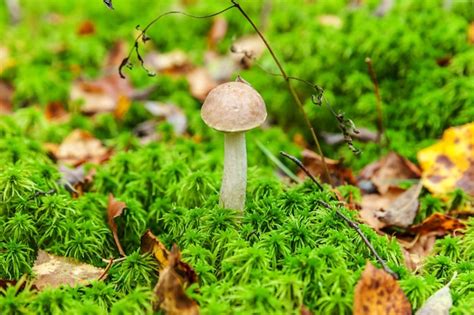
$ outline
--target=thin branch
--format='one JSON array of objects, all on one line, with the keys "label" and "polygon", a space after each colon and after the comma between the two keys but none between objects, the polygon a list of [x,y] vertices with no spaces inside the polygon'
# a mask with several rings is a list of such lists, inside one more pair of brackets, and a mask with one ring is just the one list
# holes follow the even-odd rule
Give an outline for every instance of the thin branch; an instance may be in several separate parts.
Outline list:
[{"label": "thin branch", "polygon": [[[391,275],[396,279],[398,279],[398,275],[388,267],[386,263],[377,252],[373,246],[365,235],[360,228],[358,223],[354,222],[343,214],[337,209],[333,209],[330,205],[325,202],[321,200],[316,201],[326,208],[330,210],[334,210],[338,216],[348,223],[350,227],[351,227],[359,234],[363,241],[378,261],[382,266],[385,271]],[[284,156],[290,159],[302,169],[320,189],[321,186],[314,177],[310,175],[310,173],[302,163],[296,158],[284,152],[279,152]]]},{"label": "thin branch", "polygon": [[316,179],[302,163],[301,161],[300,161],[295,157],[285,152],[281,151],[280,154],[285,157],[289,159],[299,166],[306,174],[309,178],[310,177],[313,182],[318,186],[319,190],[323,191],[324,190],[322,186]]},{"label": "thin branch", "polygon": [[114,262],[114,260],[112,257],[108,262],[108,264],[103,273],[99,276],[98,281],[105,280],[105,277],[106,279],[108,273]]},{"label": "thin branch", "polygon": [[[125,257],[115,258],[117,259],[112,259],[112,262],[115,263],[123,261],[128,258],[126,257],[128,256],[123,256]],[[109,263],[110,259],[108,259],[102,258],[102,261],[108,263]]]},{"label": "thin branch", "polygon": [[367,57],[365,61],[367,65],[369,74],[374,85],[374,91],[376,98],[377,118],[377,131],[378,129],[377,137],[377,141],[379,144],[384,133],[383,118],[382,106],[382,102],[380,93],[379,86],[375,71],[374,71],[372,62],[371,58]]}]

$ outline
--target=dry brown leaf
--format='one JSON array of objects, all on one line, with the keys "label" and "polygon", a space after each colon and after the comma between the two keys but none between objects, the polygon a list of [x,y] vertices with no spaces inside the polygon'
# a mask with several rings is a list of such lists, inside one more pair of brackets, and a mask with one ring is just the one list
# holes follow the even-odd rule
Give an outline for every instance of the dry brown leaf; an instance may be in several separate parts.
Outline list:
[{"label": "dry brown leaf", "polygon": [[37,258],[32,269],[37,279],[32,283],[40,290],[46,287],[51,287],[55,288],[64,285],[74,286],[77,285],[87,285],[92,281],[96,280],[104,273],[104,269],[95,267],[87,264],[81,263],[73,259],[69,258],[52,255],[42,250],[39,250]]},{"label": "dry brown leaf", "polygon": [[353,315],[405,315],[412,314],[411,306],[396,280],[390,275],[383,270],[375,268],[369,261],[367,264],[361,278],[358,282],[355,289]]},{"label": "dry brown leaf", "polygon": [[419,234],[436,233],[436,235],[443,235],[447,234],[452,233],[457,230],[461,230],[465,228],[465,224],[458,219],[444,214],[438,213],[434,213],[423,221],[422,223],[410,227],[410,232]]},{"label": "dry brown leaf", "polygon": [[188,56],[184,52],[180,50],[174,50],[169,52],[164,53],[152,52],[146,55],[144,59],[146,64],[152,69],[157,72],[171,75],[184,74],[190,71],[192,67],[191,61],[190,61]]},{"label": "dry brown leaf", "polygon": [[77,30],[77,34],[80,36],[92,35],[95,34],[96,30],[95,25],[92,21],[88,20],[84,21],[79,25],[79,26]]},{"label": "dry brown leaf", "polygon": [[226,19],[222,17],[216,17],[214,20],[210,30],[209,31],[207,39],[208,43],[208,47],[210,50],[214,50],[216,46],[217,43],[224,38],[227,32],[228,28],[228,23]]},{"label": "dry brown leaf", "polygon": [[434,194],[446,194],[452,191],[456,188],[460,188],[469,194],[474,195],[474,122],[465,125],[450,128],[445,131],[441,140],[435,144],[418,152],[418,159],[423,170],[422,175],[423,185]]},{"label": "dry brown leaf", "polygon": [[[351,170],[344,167],[340,161],[333,160],[325,157],[325,161],[334,184],[337,185],[350,184],[355,185],[356,181],[353,175]],[[318,177],[322,179],[326,178],[321,156],[314,152],[310,150],[305,149],[302,153],[303,162],[304,166],[308,169],[313,176]],[[306,174],[301,170],[297,173],[300,178],[305,178]]]},{"label": "dry brown leaf", "polygon": [[112,151],[104,147],[101,142],[89,133],[88,132],[76,129],[67,136],[60,145],[54,144],[45,144],[46,149],[52,153],[56,160],[61,163],[70,165],[77,166],[87,162],[99,164],[109,159],[112,153]]},{"label": "dry brown leaf", "polygon": [[45,116],[47,120],[57,122],[65,122],[69,119],[69,115],[68,113],[61,102],[51,102],[49,103],[48,103],[45,109]]},{"label": "dry brown leaf", "polygon": [[129,98],[122,95],[118,98],[117,105],[114,111],[114,117],[119,120],[121,120],[123,119],[130,108],[132,102],[131,101]]},{"label": "dry brown leaf", "polygon": [[[163,270],[164,268],[169,266],[170,252],[166,248],[162,242],[149,230],[141,237],[141,252],[149,252],[153,254],[160,266],[160,270]],[[182,279],[183,283],[191,284],[197,282],[198,280],[197,276],[194,270],[189,265],[179,260],[175,264],[174,270]]]},{"label": "dry brown leaf", "polygon": [[197,303],[186,295],[185,289],[189,284],[177,271],[179,264],[181,255],[176,245],[174,245],[168,257],[168,266],[161,270],[159,280],[154,289],[155,294],[158,299],[155,305],[155,309],[161,309],[168,315],[199,315],[199,307]]},{"label": "dry brown leaf", "polygon": [[435,233],[430,233],[423,235],[417,235],[413,240],[409,241],[403,240],[398,237],[398,241],[401,245],[405,260],[405,264],[411,271],[415,271],[419,269],[423,264],[425,258],[430,255],[434,247],[436,241],[436,237]]},{"label": "dry brown leaf", "polygon": [[[12,112],[13,108],[12,100],[13,98],[14,90],[12,85],[2,80],[0,80],[0,114],[8,114]],[[0,67],[1,65],[1,60],[0,62]]]},{"label": "dry brown leaf", "polygon": [[401,181],[409,179],[416,179],[420,177],[420,170],[416,165],[394,152],[391,152],[380,160],[366,166],[358,176],[362,179],[371,180],[378,189],[379,193],[384,194],[388,191],[389,187],[397,186]]},{"label": "dry brown leaf", "polygon": [[189,84],[190,88],[191,95],[200,101],[204,101],[209,92],[219,84],[211,76],[208,70],[204,68],[197,68],[187,73],[186,77]]},{"label": "dry brown leaf", "polygon": [[259,58],[265,51],[266,47],[264,43],[261,38],[257,35],[247,35],[238,39],[232,44],[231,49],[232,55],[235,61],[240,64],[243,68],[247,68],[252,65],[254,60]]},{"label": "dry brown leaf", "polygon": [[123,210],[127,207],[125,203],[120,201],[116,200],[112,194],[109,194],[108,199],[107,214],[109,227],[111,228],[116,245],[119,252],[122,256],[126,256],[126,255],[122,247],[119,239],[117,230],[117,226],[115,222],[115,219],[123,214]]},{"label": "dry brown leaf", "polygon": [[152,253],[156,259],[159,265],[161,270],[169,265],[168,259],[170,254],[166,247],[150,230],[147,230],[141,239],[141,252],[146,253]]},{"label": "dry brown leaf", "polygon": [[401,194],[379,213],[379,217],[386,225],[391,226],[396,226],[406,228],[412,224],[416,216],[419,206],[419,201],[418,199],[422,189],[422,183],[420,182],[411,187],[407,190]]},{"label": "dry brown leaf", "polygon": [[368,194],[362,195],[362,199],[361,206],[362,210],[359,211],[359,215],[363,222],[375,229],[377,231],[386,226],[386,224],[380,220],[379,214],[381,209],[387,209],[391,203],[397,199],[404,191],[403,189],[396,187],[389,187],[386,193],[382,195],[378,194]]}]

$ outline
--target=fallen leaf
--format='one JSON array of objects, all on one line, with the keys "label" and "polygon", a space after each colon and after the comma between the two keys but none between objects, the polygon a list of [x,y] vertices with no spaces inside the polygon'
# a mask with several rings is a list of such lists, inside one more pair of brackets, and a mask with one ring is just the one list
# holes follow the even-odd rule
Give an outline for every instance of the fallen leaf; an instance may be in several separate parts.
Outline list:
[{"label": "fallen leaf", "polygon": [[119,252],[122,256],[126,256],[126,255],[121,245],[118,235],[117,230],[117,226],[114,219],[122,215],[123,214],[123,210],[127,207],[125,203],[120,201],[116,200],[112,194],[109,194],[108,199],[107,214],[109,227],[111,228],[116,245]]},{"label": "fallen leaf", "polygon": [[458,188],[462,189],[469,194],[474,196],[474,122],[461,126],[453,127],[448,129],[444,132],[441,140],[435,144],[418,152],[418,157],[422,170],[422,178],[424,186],[434,194],[446,194]]},{"label": "fallen leaf", "polygon": [[434,247],[436,240],[436,233],[429,233],[422,235],[418,234],[414,239],[410,241],[406,241],[400,238],[397,239],[401,246],[404,255],[405,265],[412,271],[416,271],[422,266],[424,261],[426,257],[430,255]]},{"label": "fallen leaf", "polygon": [[216,17],[213,22],[210,30],[209,31],[207,38],[208,43],[208,47],[210,50],[214,50],[216,46],[217,43],[224,38],[227,32],[228,28],[228,23],[226,19],[222,17]]},{"label": "fallen leaf", "polygon": [[121,120],[123,119],[130,108],[132,102],[131,101],[128,97],[121,95],[123,96],[120,96],[117,102],[117,105],[114,111],[114,117],[119,120]]},{"label": "fallen leaf", "polygon": [[48,103],[45,109],[45,116],[47,120],[57,122],[65,122],[69,119],[69,115],[68,113],[61,102],[51,102],[49,103]]},{"label": "fallen leaf", "polygon": [[199,306],[195,301],[187,296],[185,290],[188,284],[177,272],[181,256],[179,251],[176,245],[174,245],[168,257],[168,266],[161,270],[159,280],[154,289],[154,293],[158,298],[154,306],[155,310],[161,309],[163,311],[168,315],[195,315],[199,314]]},{"label": "fallen leaf", "polygon": [[[149,252],[153,254],[159,264],[161,270],[162,270],[170,265],[170,253],[162,242],[149,230],[141,237],[141,252]],[[174,269],[177,274],[182,278],[183,283],[191,284],[197,282],[198,280],[197,276],[194,270],[189,265],[179,259],[175,264]]]},{"label": "fallen leaf", "polygon": [[77,33],[78,35],[82,36],[91,35],[95,33],[97,31],[93,22],[89,20],[85,20],[87,21],[82,22],[78,28]]},{"label": "fallen leaf", "polygon": [[160,103],[160,102],[149,101],[145,103],[145,108],[154,116],[160,118],[164,118],[167,122],[173,126],[174,131],[176,135],[180,135],[184,134],[187,128],[187,120],[185,115],[183,111],[177,106],[173,104]]},{"label": "fallen leaf", "polygon": [[169,52],[164,53],[152,52],[146,55],[144,59],[146,64],[154,70],[154,71],[169,75],[184,74],[190,71],[192,64],[187,55],[183,51],[179,50],[174,50]]},{"label": "fallen leaf", "polygon": [[247,35],[235,40],[230,49],[233,54],[233,57],[236,62],[241,64],[242,68],[249,68],[253,64],[254,60],[258,59],[265,51],[266,47],[264,43],[261,38],[257,35]]},{"label": "fallen leaf", "polygon": [[69,165],[78,166],[87,162],[98,164],[102,163],[110,158],[112,151],[104,147],[101,142],[89,133],[78,129],[76,129],[67,136],[60,145],[50,143],[45,145],[46,149],[51,153],[58,162]]},{"label": "fallen leaf", "polygon": [[437,235],[443,235],[447,234],[452,233],[457,230],[461,230],[465,228],[465,224],[456,218],[440,213],[435,213],[425,219],[422,223],[410,227],[410,232],[415,233],[425,234],[433,232]]},{"label": "fallen leaf", "polygon": [[300,315],[313,315],[313,313],[304,305],[302,305],[300,309]]},{"label": "fallen leaf", "polygon": [[443,287],[437,291],[431,296],[427,299],[423,305],[414,315],[449,315],[453,302],[449,287],[452,282],[456,276],[456,273],[448,284]]},{"label": "fallen leaf", "polygon": [[[13,105],[12,102],[13,98],[14,90],[12,85],[2,80],[0,80],[0,114],[7,114],[11,113],[13,109]],[[1,59],[0,61],[0,69],[1,67]]]},{"label": "fallen leaf", "polygon": [[149,230],[147,230],[141,239],[141,253],[152,253],[156,259],[160,267],[160,270],[168,266],[169,264],[168,258],[170,253],[162,242]]},{"label": "fallen leaf", "polygon": [[189,84],[190,88],[191,95],[200,101],[204,101],[209,92],[219,84],[211,76],[208,70],[204,68],[197,68],[187,73],[186,78]]},{"label": "fallen leaf", "polygon": [[96,280],[104,273],[104,269],[95,267],[87,264],[81,263],[76,260],[69,258],[52,255],[42,250],[39,249],[37,258],[32,269],[36,277],[33,283],[39,290],[49,287],[55,288],[64,285],[72,286],[79,285],[87,285],[92,281]]},{"label": "fallen leaf", "polygon": [[419,202],[418,198],[421,192],[422,188],[422,183],[420,182],[411,187],[407,190],[401,194],[386,207],[381,210],[378,215],[380,219],[384,223],[389,226],[396,226],[406,228],[412,224],[416,216],[419,206]]},{"label": "fallen leaf", "polygon": [[371,194],[366,194],[362,195],[361,210],[359,211],[359,215],[363,222],[375,229],[377,231],[386,226],[386,224],[380,220],[379,213],[381,209],[387,209],[391,203],[397,199],[404,191],[403,189],[396,187],[389,187],[386,193],[382,195],[377,193]]},{"label": "fallen leaf", "polygon": [[156,128],[158,124],[158,122],[154,120],[148,120],[146,121],[141,123],[136,126],[133,130],[133,134],[137,137],[139,138],[140,143],[144,145],[152,142],[156,142],[160,140],[162,138],[161,137],[157,132]]},{"label": "fallen leaf", "polygon": [[391,152],[380,160],[368,165],[360,172],[359,177],[366,180],[371,180],[378,189],[379,193],[384,194],[388,191],[389,187],[397,186],[401,181],[409,179],[416,179],[420,177],[421,173],[419,169],[416,165],[394,152]]},{"label": "fallen leaf", "polygon": [[[351,170],[344,167],[341,161],[333,160],[325,157],[325,161],[334,184],[337,186],[338,185],[350,184],[355,185],[356,181],[353,175]],[[314,152],[306,149],[302,152],[303,164],[309,171],[313,176],[318,177],[322,179],[326,179],[325,173],[323,165],[321,156]],[[297,173],[300,178],[305,178],[306,174],[301,170]]]},{"label": "fallen leaf", "polygon": [[356,315],[396,315],[411,314],[411,305],[401,289],[397,281],[390,275],[383,270],[376,268],[368,261],[366,267],[362,275],[355,288],[353,314]]},{"label": "fallen leaf", "polygon": [[468,36],[468,43],[472,45],[474,45],[474,22],[471,22],[469,26],[468,25],[468,30],[467,34],[468,32],[467,38]]}]

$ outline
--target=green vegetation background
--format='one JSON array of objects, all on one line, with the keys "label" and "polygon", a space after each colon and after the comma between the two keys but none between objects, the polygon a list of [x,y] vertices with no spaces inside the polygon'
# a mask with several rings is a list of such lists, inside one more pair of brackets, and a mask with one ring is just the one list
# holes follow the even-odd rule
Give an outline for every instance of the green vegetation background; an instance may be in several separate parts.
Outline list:
[{"label": "green vegetation background", "polygon": [[[101,313],[125,314],[151,312],[151,290],[156,281],[155,266],[151,258],[139,254],[139,238],[148,227],[168,245],[176,242],[183,251],[183,258],[194,267],[200,278],[199,288],[193,287],[189,293],[199,301],[203,314],[239,313],[244,314],[272,313],[279,314],[298,313],[301,303],[322,314],[351,313],[354,286],[367,260],[373,258],[356,233],[332,212],[318,206],[316,201],[322,199],[354,219],[356,215],[330,200],[330,192],[317,192],[309,182],[289,187],[280,182],[270,161],[256,146],[257,139],[275,155],[281,150],[297,155],[299,150],[291,140],[293,133],[308,133],[282,81],[255,68],[240,73],[263,95],[269,110],[272,129],[253,131],[249,137],[249,180],[247,208],[242,219],[235,212],[216,207],[223,156],[221,135],[204,126],[199,117],[200,103],[190,96],[186,81],[162,76],[151,78],[138,68],[127,73],[137,87],[159,85],[150,98],[177,103],[185,110],[189,123],[188,133],[202,137],[201,143],[175,136],[167,125],[159,127],[166,140],[142,147],[130,131],[138,123],[152,117],[139,102],[135,102],[123,122],[118,122],[108,113],[91,118],[80,115],[76,105],[68,103],[70,84],[78,76],[71,69],[79,65],[83,77],[98,77],[106,55],[118,38],[132,43],[136,25],[143,25],[157,15],[176,6],[174,1],[114,1],[116,10],[110,12],[100,0],[55,1],[23,1],[23,21],[17,26],[9,26],[5,7],[0,5],[0,32],[3,44],[10,49],[16,65],[2,74],[2,78],[14,84],[15,115],[0,117],[0,278],[17,279],[31,270],[38,248],[100,266],[102,257],[118,256],[111,233],[107,226],[105,209],[108,192],[127,203],[128,209],[120,225],[124,226],[122,237],[128,259],[113,267],[107,282],[96,282],[92,286],[46,290],[38,294],[26,290],[17,294],[11,287],[0,298],[0,314]],[[414,160],[418,149],[434,141],[446,127],[472,121],[474,114],[474,49],[467,42],[467,27],[474,18],[468,2],[456,2],[452,12],[443,11],[440,1],[401,1],[387,16],[380,18],[371,14],[379,1],[369,1],[357,10],[349,10],[345,1],[273,1],[273,9],[265,33],[290,75],[316,82],[325,89],[325,96],[334,108],[345,112],[357,125],[374,129],[376,117],[373,87],[363,59],[371,56],[380,83],[390,148]],[[468,314],[474,306],[474,228],[471,224],[464,239],[449,237],[437,242],[435,255],[416,276],[405,270],[399,245],[363,225],[364,230],[379,252],[401,276],[401,284],[415,310],[431,294],[449,281],[454,271],[460,273],[452,285],[455,314]],[[109,163],[99,169],[90,192],[75,200],[57,181],[61,176],[41,145],[45,142],[59,142],[74,128],[86,129],[118,152]],[[149,33],[155,48],[164,51],[181,48],[198,64],[202,62],[211,20],[192,20],[181,17],[170,17],[159,22]],[[310,99],[311,91],[302,85],[297,88],[318,131],[337,131],[335,121],[326,108],[313,105]],[[323,147],[332,158],[344,157],[355,168],[362,167],[381,153],[375,144],[360,144],[363,156],[355,158],[346,147]],[[218,45],[221,52],[227,52],[233,39],[253,32],[236,10],[224,14],[230,25],[227,37]],[[51,101],[63,101],[74,114],[68,123],[48,123],[40,110]],[[228,2],[200,1],[185,9],[198,15],[221,10]],[[316,17],[321,14],[337,14],[344,22],[339,30],[317,24]],[[97,28],[95,36],[77,37],[76,29],[85,20],[92,20]],[[255,20],[259,21],[261,1],[242,1],[242,5]],[[265,54],[258,62],[271,72],[277,72],[269,55]],[[437,59],[450,58],[448,66],[438,66]],[[36,192],[55,189],[56,193],[44,196]]]}]

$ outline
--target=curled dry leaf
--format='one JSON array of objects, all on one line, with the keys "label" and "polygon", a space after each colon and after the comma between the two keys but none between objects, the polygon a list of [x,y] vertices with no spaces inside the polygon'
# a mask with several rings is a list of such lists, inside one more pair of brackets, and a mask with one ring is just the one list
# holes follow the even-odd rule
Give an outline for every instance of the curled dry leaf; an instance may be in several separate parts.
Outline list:
[{"label": "curled dry leaf", "polygon": [[[328,167],[330,175],[336,185],[350,184],[355,185],[356,181],[353,175],[351,170],[344,167],[340,161],[333,160],[326,157],[325,160],[326,164]],[[312,175],[316,177],[320,177],[321,179],[326,178],[324,170],[321,156],[314,152],[306,149],[302,152],[303,162],[304,166],[309,170]],[[301,169],[297,175],[301,178],[305,178],[305,174]]]},{"label": "curled dry leaf", "polygon": [[[170,253],[162,242],[149,230],[141,237],[141,252],[148,252],[153,254],[160,266],[160,270],[163,270],[164,268],[169,266]],[[197,276],[194,270],[189,265],[179,259],[175,264],[174,268],[176,273],[182,278],[183,283],[189,284],[196,283],[198,280]]]},{"label": "curled dry leaf", "polygon": [[405,265],[412,271],[418,270],[423,264],[425,258],[430,255],[434,247],[436,240],[436,235],[433,233],[429,233],[424,235],[417,235],[413,240],[409,241],[403,240],[399,238],[398,241],[401,245],[404,256]]},{"label": "curled dry leaf", "polygon": [[422,234],[434,233],[437,235],[443,235],[455,232],[457,230],[461,230],[465,228],[465,224],[458,219],[441,213],[434,213],[423,221],[422,223],[410,227],[410,232],[424,235]]},{"label": "curled dry leaf", "polygon": [[416,179],[420,177],[421,173],[418,167],[413,163],[394,152],[391,152],[380,160],[366,166],[359,175],[360,178],[364,180],[371,180],[381,194],[384,194],[388,191],[389,187],[397,186],[401,181],[409,179]]},{"label": "curled dry leaf", "polygon": [[362,275],[355,288],[353,314],[356,315],[407,315],[411,314],[411,305],[401,289],[397,281],[390,275],[383,270],[376,268],[368,261],[366,267]]},{"label": "curled dry leaf", "polygon": [[404,190],[400,188],[396,187],[389,187],[385,194],[366,194],[362,196],[361,210],[359,211],[359,215],[362,221],[373,228],[378,231],[379,230],[387,225],[386,223],[381,221],[379,216],[382,209],[387,209],[390,205],[393,202],[401,195],[403,194]]},{"label": "curled dry leaf", "polygon": [[112,194],[109,194],[108,200],[107,213],[109,227],[111,228],[116,245],[119,252],[122,256],[126,256],[126,255],[121,245],[118,235],[117,226],[115,222],[115,219],[123,214],[123,210],[127,207],[125,203],[120,201],[116,200]]},{"label": "curled dry leaf", "polygon": [[429,297],[423,305],[414,315],[449,315],[453,302],[449,287],[451,283],[457,275],[455,274],[448,284],[434,293],[433,295]]},{"label": "curled dry leaf", "polygon": [[32,269],[36,277],[33,283],[39,290],[49,287],[55,288],[64,285],[74,286],[77,285],[84,285],[88,284],[92,281],[96,280],[104,273],[104,269],[95,267],[87,264],[81,263],[73,259],[69,258],[52,255],[42,250],[39,250],[37,258]]},{"label": "curled dry leaf", "polygon": [[411,187],[400,195],[388,205],[388,207],[384,208],[380,211],[379,216],[380,220],[389,226],[396,226],[406,228],[412,224],[416,216],[419,206],[419,201],[418,199],[422,189],[422,183],[420,182]]},{"label": "curled dry leaf", "polygon": [[112,154],[112,151],[104,147],[101,142],[88,132],[77,129],[67,136],[60,145],[50,143],[45,145],[47,150],[51,153],[58,162],[69,165],[78,166],[86,162],[100,164],[109,159]]},{"label": "curled dry leaf", "polygon": [[187,296],[185,290],[188,284],[184,278],[180,275],[178,271],[181,255],[176,245],[174,245],[168,257],[168,265],[160,271],[160,275],[159,280],[154,290],[157,300],[154,308],[163,310],[168,315],[195,315],[199,314],[199,306],[195,301]]},{"label": "curled dry leaf", "polygon": [[422,175],[423,185],[434,194],[445,194],[450,192],[457,188],[461,188],[469,194],[474,196],[474,122],[461,126],[449,128],[445,131],[441,140],[435,144],[418,152],[418,159],[423,170]]}]

